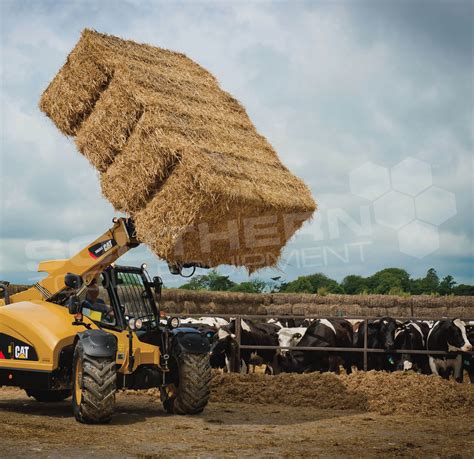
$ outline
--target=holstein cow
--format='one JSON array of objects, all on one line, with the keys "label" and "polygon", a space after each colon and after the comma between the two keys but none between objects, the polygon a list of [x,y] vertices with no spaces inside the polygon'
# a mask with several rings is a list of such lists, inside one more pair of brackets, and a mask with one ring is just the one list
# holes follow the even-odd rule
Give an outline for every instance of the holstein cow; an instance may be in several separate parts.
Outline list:
[{"label": "holstein cow", "polygon": [[[296,349],[288,352],[286,355],[279,356],[279,370],[287,372],[296,372],[301,373],[315,371],[332,371],[338,374],[342,356],[342,362],[347,372],[351,373],[350,358],[342,353],[319,351],[305,351]],[[296,347],[324,347],[328,348],[333,347],[352,347],[353,333],[352,326],[348,321],[341,319],[318,319],[311,323],[301,340],[297,343]]]},{"label": "holstein cow", "polygon": [[[368,321],[367,344],[368,349],[382,349],[388,352],[395,349],[395,332],[398,326],[396,321],[389,317]],[[395,369],[395,358],[393,354],[377,353],[368,353],[367,359],[368,369],[383,370],[391,371]],[[364,344],[365,322],[361,322],[357,330],[354,335],[354,347],[363,348]],[[359,370],[363,368],[363,353],[354,353],[353,361]]]},{"label": "holstein cow", "polygon": [[[257,323],[241,319],[241,337],[240,341],[241,345],[272,346],[279,346],[277,333],[280,328],[277,324]],[[231,371],[231,359],[236,346],[236,320],[232,320],[228,326],[221,327],[217,332],[218,340],[212,352],[213,355],[223,355],[226,359],[228,370]],[[277,349],[267,350],[241,349],[240,353],[241,361],[241,372],[247,372],[249,365],[253,365],[266,364],[270,372],[273,373],[274,361]]]},{"label": "holstein cow", "polygon": [[282,328],[294,328],[303,327],[307,328],[313,320],[312,319],[298,318],[278,317],[280,318],[273,318],[268,320],[266,323],[279,325]]},{"label": "holstein cow", "polygon": [[[426,350],[426,340],[429,330],[428,324],[421,322],[408,321],[398,327],[395,333],[395,348],[402,351],[407,350]],[[396,369],[405,371],[410,370],[417,371],[425,374],[429,374],[428,359],[426,355],[404,353],[395,355],[395,361],[397,362]]]},{"label": "holstein cow", "polygon": [[[471,384],[474,384],[474,355],[470,354],[463,354],[463,369],[467,370]],[[474,343],[474,320],[466,324],[466,334],[469,342],[472,344]]]},{"label": "holstein cow", "polygon": [[180,320],[181,324],[197,324],[208,325],[212,327],[219,328],[223,326],[229,325],[228,321],[222,318],[218,317],[200,317],[198,318],[184,318]]},{"label": "holstein cow", "polygon": [[[427,349],[432,350],[448,352],[459,351],[464,352],[468,352],[472,350],[472,346],[467,337],[466,328],[464,322],[459,319],[441,320],[436,322],[428,334],[427,343]],[[429,362],[430,368],[433,374],[438,375],[446,379],[453,373],[454,377],[457,382],[462,382],[462,354],[451,353],[446,356],[439,356],[429,355]]]}]

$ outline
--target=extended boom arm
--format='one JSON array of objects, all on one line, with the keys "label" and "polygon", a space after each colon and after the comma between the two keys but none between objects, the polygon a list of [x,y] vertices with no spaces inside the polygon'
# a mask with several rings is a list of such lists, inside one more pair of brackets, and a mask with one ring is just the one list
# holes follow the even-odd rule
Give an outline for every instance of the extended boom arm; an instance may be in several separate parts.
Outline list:
[{"label": "extended boom arm", "polygon": [[136,238],[133,220],[124,218],[115,218],[113,226],[89,245],[68,260],[57,260],[40,263],[38,271],[46,271],[49,275],[29,289],[11,296],[10,302],[41,300],[55,301],[66,288],[64,281],[66,273],[80,275],[87,285],[102,271],[130,249],[141,244]]}]

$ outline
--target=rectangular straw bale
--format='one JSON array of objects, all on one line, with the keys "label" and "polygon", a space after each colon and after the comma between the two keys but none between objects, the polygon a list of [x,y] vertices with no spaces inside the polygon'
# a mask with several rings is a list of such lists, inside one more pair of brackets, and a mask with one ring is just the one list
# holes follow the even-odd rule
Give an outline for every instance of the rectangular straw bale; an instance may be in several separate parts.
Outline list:
[{"label": "rectangular straw bale", "polygon": [[112,70],[108,67],[99,50],[91,46],[91,37],[85,34],[67,58],[66,62],[42,95],[40,102],[40,109],[52,118],[58,128],[66,135],[75,136],[78,127],[91,112],[102,91],[106,89],[112,79]]},{"label": "rectangular straw bale", "polygon": [[138,122],[143,113],[143,108],[130,93],[118,78],[114,77],[107,89],[102,92],[92,112],[81,125],[76,134],[75,143],[79,151],[86,156],[93,166],[101,172],[105,172],[114,161],[115,157],[125,146],[131,134],[135,129]]},{"label": "rectangular straw bale", "polygon": [[173,168],[181,158],[184,150],[191,143],[185,137],[172,131],[162,129],[159,124],[155,123],[156,118],[145,112],[122,151],[115,160],[101,176],[101,185],[104,196],[119,210],[131,213],[145,207],[148,201],[170,174]]},{"label": "rectangular straw bale", "polygon": [[66,135],[75,136],[76,145],[100,173],[103,194],[116,208],[134,216],[138,237],[161,257],[174,262],[196,262],[212,266],[224,263],[245,266],[250,270],[275,265],[285,243],[317,207],[307,187],[284,166],[267,140],[256,131],[244,108],[236,99],[220,88],[214,76],[182,54],[86,30],[62,68],[42,95],[40,107]]}]

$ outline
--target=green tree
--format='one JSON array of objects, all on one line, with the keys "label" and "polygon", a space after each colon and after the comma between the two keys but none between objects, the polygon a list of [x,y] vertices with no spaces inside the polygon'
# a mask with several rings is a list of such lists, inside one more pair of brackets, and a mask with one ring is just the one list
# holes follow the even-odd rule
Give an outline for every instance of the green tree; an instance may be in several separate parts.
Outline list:
[{"label": "green tree", "polygon": [[366,290],[367,290],[367,281],[364,277],[357,275],[349,275],[344,278],[341,285],[343,289],[344,293],[351,295],[360,294]]},{"label": "green tree", "polygon": [[343,291],[341,287],[338,282],[334,280],[329,278],[322,273],[318,273],[307,276],[313,288],[313,292],[317,292],[318,288],[325,288],[328,293],[342,293]]},{"label": "green tree", "polygon": [[373,287],[371,292],[377,294],[388,294],[392,291],[404,291],[401,282],[400,278],[395,275],[391,273],[386,272],[379,276],[377,280],[377,284]]},{"label": "green tree", "polygon": [[423,293],[423,288],[422,279],[410,279],[410,281],[409,292],[414,295],[418,295]]},{"label": "green tree", "polygon": [[452,275],[446,275],[439,284],[438,291],[440,295],[448,295],[452,294],[456,283]]},{"label": "green tree", "polygon": [[264,292],[267,288],[267,283],[259,279],[251,279],[253,280],[243,282],[235,285],[230,288],[229,291],[233,292],[256,293],[260,293]]},{"label": "green tree", "polygon": [[283,286],[281,291],[284,292],[317,293],[318,289],[324,288],[327,293],[343,293],[342,287],[334,280],[329,278],[322,273],[318,273],[310,275],[297,277],[297,279],[288,283]]},{"label": "green tree", "polygon": [[183,289],[192,290],[206,290],[206,285],[202,275],[198,275],[190,279],[189,281],[182,285],[177,288]]},{"label": "green tree", "polygon": [[398,268],[386,268],[366,278],[358,275],[349,275],[345,277],[341,284],[322,273],[317,273],[299,277],[291,282],[283,282],[279,276],[273,278],[267,282],[260,279],[252,279],[238,284],[213,269],[204,275],[197,275],[178,288],[193,290],[226,291],[254,293],[271,292],[298,293],[308,293],[324,295],[332,293],[361,294],[383,294],[406,295],[430,294],[474,296],[474,286],[463,284],[457,285],[452,275],[445,276],[441,282],[435,269],[430,267],[424,278],[412,279],[406,270]]},{"label": "green tree", "polygon": [[439,287],[440,281],[436,271],[434,268],[430,268],[427,272],[425,277],[421,280],[421,285],[423,292],[421,293],[429,294],[437,292]]},{"label": "green tree", "polygon": [[235,282],[231,281],[228,276],[223,276],[218,274],[216,270],[212,270],[208,275],[207,283],[208,287],[208,290],[215,291],[227,291],[231,289],[235,284]]},{"label": "green tree", "polygon": [[307,277],[300,277],[295,280],[282,285],[280,292],[289,293],[314,293],[312,284]]},{"label": "green tree", "polygon": [[474,296],[474,285],[460,284],[453,288],[453,292],[455,295],[464,296]]},{"label": "green tree", "polygon": [[178,288],[193,290],[225,291],[229,290],[236,285],[235,282],[231,281],[228,276],[224,276],[219,274],[216,270],[211,270],[208,274],[204,275],[200,275],[193,277],[190,281],[183,285]]},{"label": "green tree", "polygon": [[369,293],[386,294],[394,287],[398,288],[405,292],[409,291],[410,283],[410,277],[407,271],[399,268],[386,268],[367,278],[367,282]]}]

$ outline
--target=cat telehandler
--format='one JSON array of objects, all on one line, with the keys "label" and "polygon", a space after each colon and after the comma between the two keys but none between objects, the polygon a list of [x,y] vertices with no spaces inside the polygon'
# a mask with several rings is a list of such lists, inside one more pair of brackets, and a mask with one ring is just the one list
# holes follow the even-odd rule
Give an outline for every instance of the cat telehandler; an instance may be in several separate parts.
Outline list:
[{"label": "cat telehandler", "polygon": [[[26,390],[27,394],[41,402],[58,402],[72,396],[72,409],[77,420],[86,423],[104,423],[110,421],[114,410],[116,391],[121,388],[134,389],[160,388],[162,404],[167,412],[179,414],[196,414],[204,410],[210,395],[210,338],[196,329],[180,327],[178,316],[162,320],[155,299],[160,298],[162,282],[158,276],[150,279],[143,264],[140,268],[113,265],[115,261],[130,249],[139,245],[132,218],[115,218],[110,229],[70,259],[40,262],[38,271],[47,273],[46,277],[27,290],[9,296],[7,284],[0,284],[3,297],[0,301],[0,386],[14,386]],[[173,266],[172,273],[179,273],[183,266]]]}]

